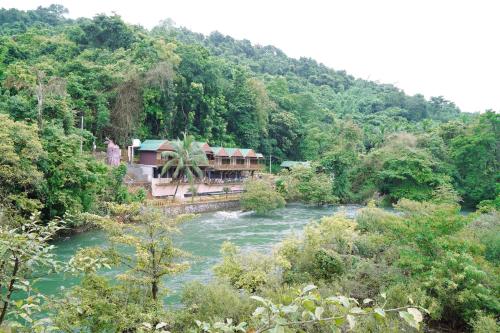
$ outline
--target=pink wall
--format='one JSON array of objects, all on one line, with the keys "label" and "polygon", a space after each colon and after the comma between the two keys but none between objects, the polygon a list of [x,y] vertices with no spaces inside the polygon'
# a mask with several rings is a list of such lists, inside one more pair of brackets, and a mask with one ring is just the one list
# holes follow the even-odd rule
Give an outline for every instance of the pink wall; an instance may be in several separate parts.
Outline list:
[{"label": "pink wall", "polygon": [[[160,180],[154,177],[151,184],[153,197],[172,195],[174,194],[176,185],[175,183],[165,184],[159,184]],[[211,185],[203,184],[196,184],[198,193],[204,193],[209,192],[222,191],[224,187],[228,187],[232,190],[243,190],[243,184],[215,184]],[[190,187],[189,184],[180,184],[176,196],[176,198],[181,200],[190,198],[184,198],[184,194],[188,192]],[[164,182],[165,178],[160,181]]]}]

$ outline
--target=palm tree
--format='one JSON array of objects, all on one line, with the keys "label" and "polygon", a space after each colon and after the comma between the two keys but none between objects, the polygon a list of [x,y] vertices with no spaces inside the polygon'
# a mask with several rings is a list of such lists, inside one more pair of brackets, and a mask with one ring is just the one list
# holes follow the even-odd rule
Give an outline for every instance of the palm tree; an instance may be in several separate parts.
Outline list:
[{"label": "palm tree", "polygon": [[186,176],[192,188],[196,177],[201,178],[203,173],[200,167],[208,165],[208,161],[204,152],[200,144],[194,141],[194,137],[183,132],[183,139],[182,141],[178,139],[170,143],[174,147],[174,151],[167,151],[162,153],[162,158],[167,159],[167,160],[162,169],[161,174],[165,174],[171,167],[176,167],[172,176],[177,182],[173,198],[174,201],[181,179]]}]

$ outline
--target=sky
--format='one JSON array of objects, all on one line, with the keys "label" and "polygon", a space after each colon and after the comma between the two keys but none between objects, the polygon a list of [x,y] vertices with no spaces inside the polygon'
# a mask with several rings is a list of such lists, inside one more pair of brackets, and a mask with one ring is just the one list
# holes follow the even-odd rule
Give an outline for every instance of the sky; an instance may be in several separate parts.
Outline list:
[{"label": "sky", "polygon": [[7,8],[30,9],[55,3],[61,4],[69,9],[68,18],[91,17],[98,13],[118,13],[126,22],[151,28],[163,19],[170,18],[179,25],[206,34],[216,30],[238,39],[247,39],[255,44],[276,46],[292,57],[309,57],[337,70],[344,70],[356,77],[396,85],[410,95],[421,93],[426,97],[441,96],[456,103],[464,111],[473,112],[488,109],[500,110],[500,18],[500,1],[494,0],[278,0],[139,0],[0,0],[0,7]]}]

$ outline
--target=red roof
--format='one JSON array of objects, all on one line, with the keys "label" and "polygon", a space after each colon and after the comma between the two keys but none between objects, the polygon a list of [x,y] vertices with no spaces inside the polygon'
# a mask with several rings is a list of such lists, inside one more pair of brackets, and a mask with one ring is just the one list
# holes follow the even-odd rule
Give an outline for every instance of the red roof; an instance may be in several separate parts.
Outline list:
[{"label": "red roof", "polygon": [[215,156],[223,157],[227,157],[230,155],[223,149],[225,148],[219,147],[212,147],[212,149],[214,153]]},{"label": "red roof", "polygon": [[173,151],[175,150],[173,146],[172,146],[168,140],[166,141],[158,147],[158,151]]}]

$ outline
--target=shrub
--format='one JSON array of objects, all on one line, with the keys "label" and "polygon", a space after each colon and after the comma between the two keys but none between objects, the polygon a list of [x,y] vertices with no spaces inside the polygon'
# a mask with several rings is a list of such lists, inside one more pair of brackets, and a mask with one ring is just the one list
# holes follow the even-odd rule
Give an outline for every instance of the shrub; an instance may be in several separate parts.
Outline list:
[{"label": "shrub", "polygon": [[247,254],[241,254],[239,248],[229,242],[224,242],[221,248],[221,252],[223,257],[222,262],[214,267],[214,271],[217,277],[223,280],[227,280],[231,285],[238,289],[243,289],[253,293],[272,279],[272,274],[276,269],[276,262],[272,256],[265,255],[255,252]]},{"label": "shrub", "polygon": [[366,258],[373,258],[383,253],[388,247],[388,243],[389,239],[384,236],[384,235],[376,233],[366,233],[368,234],[363,234],[358,237],[355,242],[355,246],[359,255]]},{"label": "shrub", "polygon": [[314,255],[314,260],[313,264],[315,269],[314,272],[314,277],[327,280],[332,279],[343,274],[345,269],[343,261],[341,257],[336,252],[329,250],[323,249],[319,249]]},{"label": "shrub", "polygon": [[472,323],[473,333],[499,333],[500,331],[500,326],[496,319],[492,316],[488,316],[483,314],[480,314],[474,319]]},{"label": "shrub", "polygon": [[253,211],[259,214],[265,214],[275,209],[284,207],[285,201],[283,197],[274,189],[270,183],[264,180],[254,180],[246,183],[245,186],[245,191],[242,195],[240,202],[243,209],[249,211]]},{"label": "shrub", "polygon": [[235,289],[229,284],[220,281],[207,284],[203,284],[199,282],[190,282],[185,284],[182,293],[182,302],[185,308],[182,312],[177,315],[178,325],[181,331],[186,331],[186,328],[192,326],[195,319],[206,321],[211,320],[222,321],[229,317],[239,322],[243,321],[247,321],[256,306],[255,302],[250,299],[247,294],[241,292]]},{"label": "shrub", "polygon": [[320,206],[321,205],[330,204],[338,202],[338,198],[332,194],[332,182],[330,177],[324,173],[315,171],[315,168],[309,167],[296,167],[289,171],[287,170],[280,171],[280,177],[276,182],[276,186],[279,192],[289,201],[301,201],[306,203]]}]

